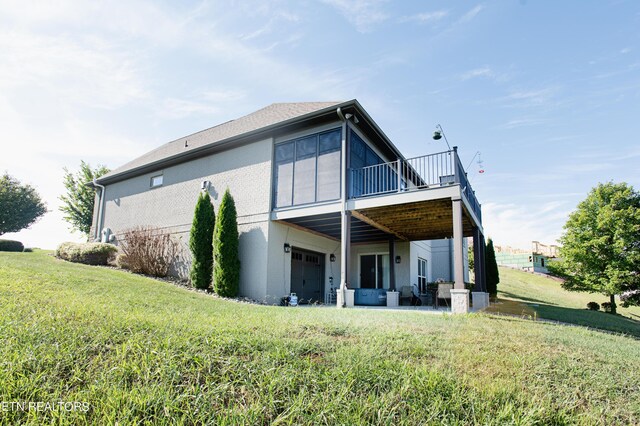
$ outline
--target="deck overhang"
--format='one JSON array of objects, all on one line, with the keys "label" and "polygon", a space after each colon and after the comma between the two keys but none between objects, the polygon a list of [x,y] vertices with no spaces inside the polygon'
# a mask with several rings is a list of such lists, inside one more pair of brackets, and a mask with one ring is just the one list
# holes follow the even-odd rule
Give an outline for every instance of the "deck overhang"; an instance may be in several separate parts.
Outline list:
[{"label": "deck overhang", "polygon": [[[453,200],[462,200],[463,210],[462,224],[464,237],[473,237],[474,227],[482,231],[482,227],[457,184],[411,192],[401,192],[348,200],[346,208],[351,212],[351,242],[355,244],[388,241],[392,236],[399,240],[408,241],[428,240],[449,238],[453,237]],[[341,202],[275,211],[271,215],[272,220],[281,221],[285,224],[339,241],[341,229]]]}]

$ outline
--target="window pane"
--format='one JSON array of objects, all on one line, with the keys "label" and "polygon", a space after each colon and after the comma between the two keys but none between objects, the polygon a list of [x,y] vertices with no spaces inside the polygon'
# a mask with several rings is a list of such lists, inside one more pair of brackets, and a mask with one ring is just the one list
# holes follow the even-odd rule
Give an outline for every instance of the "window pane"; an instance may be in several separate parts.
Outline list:
[{"label": "window pane", "polygon": [[293,172],[293,162],[276,164],[275,181],[276,192],[275,196],[276,200],[276,207],[288,206],[292,205],[292,194]]},{"label": "window pane", "polygon": [[366,146],[362,140],[355,132],[351,131],[350,134],[350,150],[351,168],[359,168],[364,167],[365,163],[365,154]]},{"label": "window pane", "polygon": [[366,152],[366,157],[365,162],[367,166],[372,165],[379,164],[383,162],[382,160],[371,148],[367,147]]},{"label": "window pane", "polygon": [[315,157],[316,153],[317,144],[316,143],[316,135],[309,137],[296,141],[296,160],[307,159],[305,158]]},{"label": "window pane", "polygon": [[334,151],[319,155],[317,165],[318,169],[317,174],[317,201],[323,201],[336,199],[340,198],[340,178],[341,151]]},{"label": "window pane", "polygon": [[378,274],[377,279],[377,288],[389,288],[390,271],[389,268],[389,255],[377,255],[377,270]]},{"label": "window pane", "polygon": [[310,203],[315,201],[316,177],[316,159],[315,154],[312,157],[300,160],[300,159],[295,162],[294,182],[294,194],[293,203],[296,205],[301,204]]},{"label": "window pane", "polygon": [[163,175],[158,175],[160,176],[155,176],[151,178],[151,187],[161,186],[163,183]]},{"label": "window pane", "polygon": [[294,145],[293,141],[288,143],[280,144],[276,145],[275,150],[275,162],[285,162],[293,160],[294,152]]},{"label": "window pane", "polygon": [[321,154],[329,152],[334,151],[340,150],[341,142],[341,131],[342,130],[338,129],[333,131],[325,133],[319,135],[319,153]]}]

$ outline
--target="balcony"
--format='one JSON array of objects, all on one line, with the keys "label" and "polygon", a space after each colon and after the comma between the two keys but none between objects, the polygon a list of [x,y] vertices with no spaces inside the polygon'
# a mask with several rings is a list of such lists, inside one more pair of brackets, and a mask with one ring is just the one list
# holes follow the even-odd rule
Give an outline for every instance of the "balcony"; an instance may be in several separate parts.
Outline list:
[{"label": "balcony", "polygon": [[[350,226],[351,241],[355,243],[368,243],[388,241],[390,236],[401,241],[414,241],[450,238],[454,236],[454,209],[452,204],[453,200],[461,200],[462,237],[472,237],[475,228],[482,232],[481,207],[469,182],[455,149],[448,151],[407,159],[402,159],[360,168],[347,170],[347,201],[344,207],[351,215]],[[342,237],[341,213],[343,206],[339,199],[327,203],[298,206],[292,208],[273,210],[271,218],[339,241]]]},{"label": "balcony", "polygon": [[461,193],[480,224],[481,222],[481,206],[477,199],[454,147],[454,150],[406,159],[399,159],[395,161],[350,170],[350,185],[349,198],[354,199],[398,193],[407,193],[417,191],[440,189],[453,185],[459,185]]}]

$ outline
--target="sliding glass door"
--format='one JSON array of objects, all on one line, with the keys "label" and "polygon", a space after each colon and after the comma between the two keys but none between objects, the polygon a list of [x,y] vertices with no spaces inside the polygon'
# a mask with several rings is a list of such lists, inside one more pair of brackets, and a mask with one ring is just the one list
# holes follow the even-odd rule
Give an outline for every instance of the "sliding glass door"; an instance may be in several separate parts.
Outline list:
[{"label": "sliding glass door", "polygon": [[380,289],[385,288],[389,288],[390,277],[389,266],[389,254],[368,254],[360,256],[360,288],[376,288]]}]

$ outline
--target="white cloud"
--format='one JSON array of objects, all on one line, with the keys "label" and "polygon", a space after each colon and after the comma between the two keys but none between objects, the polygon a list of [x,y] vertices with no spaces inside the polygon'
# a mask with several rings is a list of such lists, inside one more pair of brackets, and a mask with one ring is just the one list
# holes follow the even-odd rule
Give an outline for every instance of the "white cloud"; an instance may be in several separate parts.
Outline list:
[{"label": "white cloud", "polygon": [[532,241],[536,240],[546,244],[555,244],[562,232],[562,228],[573,206],[569,206],[566,201],[549,201],[545,202],[527,205],[517,205],[509,203],[500,203],[488,202],[483,204],[483,227],[486,235],[494,240],[496,245],[516,247],[526,249],[530,247]]},{"label": "white cloud", "polygon": [[508,95],[508,99],[525,101],[538,104],[545,102],[553,96],[556,90],[552,88],[544,88],[546,89],[535,90],[515,91]]},{"label": "white cloud", "polygon": [[459,19],[458,23],[465,23],[469,22],[475,18],[484,8],[485,10],[485,5],[483,4],[479,4],[470,10],[466,13]]},{"label": "white cloud", "polygon": [[381,10],[381,6],[387,1],[383,0],[322,0],[327,4],[335,8],[352,24],[356,27],[357,31],[363,33],[370,32],[375,25],[383,22],[390,18],[388,14]]},{"label": "white cloud", "polygon": [[418,13],[410,16],[406,16],[399,19],[400,22],[409,22],[413,21],[417,22],[421,24],[433,22],[438,21],[448,16],[449,12],[445,10],[438,10],[440,11]]},{"label": "white cloud", "polygon": [[460,76],[461,80],[468,80],[474,78],[482,77],[487,78],[491,78],[495,76],[495,74],[489,66],[484,66],[479,68],[473,69],[464,73]]},{"label": "white cloud", "polygon": [[503,129],[512,129],[521,127],[534,126],[540,125],[549,121],[545,119],[535,118],[520,118],[518,119],[514,119],[507,122],[497,127]]},{"label": "white cloud", "polygon": [[91,38],[84,39],[59,36],[47,36],[11,31],[13,32],[0,32],[0,49],[3,53],[0,57],[0,87],[5,91],[22,88],[28,88],[37,94],[49,94],[63,101],[92,107],[113,108],[148,97],[146,86],[141,76],[135,59],[107,44]]}]

